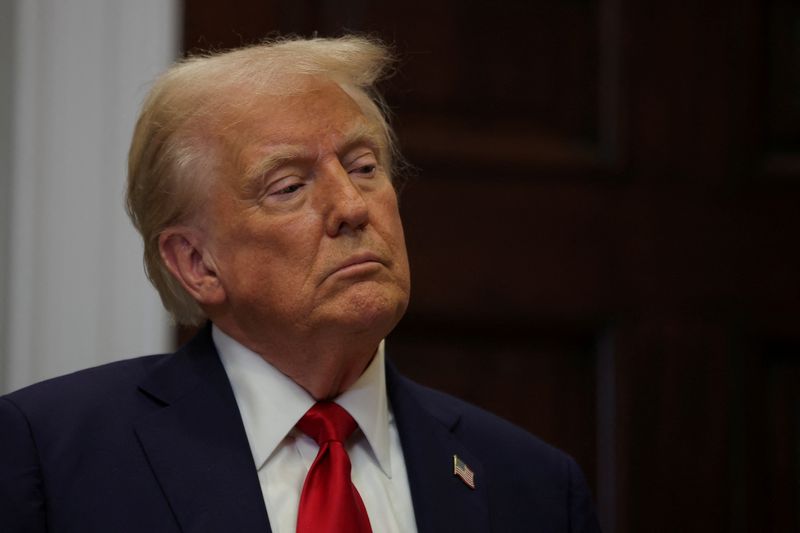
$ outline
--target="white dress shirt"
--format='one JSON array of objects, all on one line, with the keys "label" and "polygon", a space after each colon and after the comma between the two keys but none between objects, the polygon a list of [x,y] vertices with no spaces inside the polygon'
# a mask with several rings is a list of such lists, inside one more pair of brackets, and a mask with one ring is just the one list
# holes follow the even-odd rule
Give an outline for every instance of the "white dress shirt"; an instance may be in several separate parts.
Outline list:
[{"label": "white dress shirt", "polygon": [[[318,443],[295,428],[296,423],[316,401],[308,392],[263,359],[214,326],[212,336],[234,392],[253,457],[273,533],[295,533],[300,496],[306,475],[318,451]],[[367,509],[373,533],[413,533],[417,531],[405,464],[398,434],[386,392],[383,341],[373,360],[353,386],[333,400],[352,415],[359,427],[345,445],[352,464],[352,479]]]}]

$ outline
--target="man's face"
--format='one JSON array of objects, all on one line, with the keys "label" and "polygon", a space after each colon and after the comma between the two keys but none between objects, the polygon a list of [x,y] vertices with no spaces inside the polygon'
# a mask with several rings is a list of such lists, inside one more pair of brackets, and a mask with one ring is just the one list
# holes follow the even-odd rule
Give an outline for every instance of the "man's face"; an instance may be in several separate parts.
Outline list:
[{"label": "man's face", "polygon": [[350,97],[331,82],[314,82],[309,91],[286,97],[258,96],[222,134],[222,157],[209,200],[204,249],[224,291],[224,302],[208,312],[221,325],[225,323],[246,341],[272,335],[297,340],[321,334],[386,336],[406,310],[410,287],[408,262],[395,191],[385,168],[381,165],[380,136]]}]

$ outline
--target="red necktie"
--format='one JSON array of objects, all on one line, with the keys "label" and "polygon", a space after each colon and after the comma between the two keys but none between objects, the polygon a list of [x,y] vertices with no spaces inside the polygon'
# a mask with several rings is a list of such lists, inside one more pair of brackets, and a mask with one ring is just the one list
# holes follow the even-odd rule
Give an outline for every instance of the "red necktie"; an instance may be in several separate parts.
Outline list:
[{"label": "red necktie", "polygon": [[300,499],[297,527],[297,533],[372,533],[366,509],[360,496],[350,477],[351,464],[343,444],[356,428],[357,424],[345,409],[332,402],[319,402],[310,409],[296,425],[299,429],[318,443],[319,451],[306,477]]}]

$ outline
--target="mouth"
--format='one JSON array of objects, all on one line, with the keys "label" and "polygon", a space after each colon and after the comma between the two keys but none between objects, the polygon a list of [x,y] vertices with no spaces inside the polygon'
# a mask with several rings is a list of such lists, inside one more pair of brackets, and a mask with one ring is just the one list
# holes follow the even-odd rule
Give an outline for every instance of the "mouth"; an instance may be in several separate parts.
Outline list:
[{"label": "mouth", "polygon": [[380,257],[373,253],[369,252],[362,252],[354,255],[346,259],[331,270],[327,277],[336,274],[356,274],[367,271],[377,266],[384,265],[384,261]]}]

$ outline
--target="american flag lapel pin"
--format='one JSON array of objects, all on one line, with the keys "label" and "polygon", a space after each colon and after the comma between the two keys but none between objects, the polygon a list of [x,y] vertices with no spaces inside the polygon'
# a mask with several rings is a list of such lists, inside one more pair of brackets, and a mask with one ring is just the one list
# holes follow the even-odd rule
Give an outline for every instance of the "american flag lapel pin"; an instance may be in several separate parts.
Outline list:
[{"label": "american flag lapel pin", "polygon": [[475,486],[474,473],[455,453],[453,456],[453,474],[461,478],[464,483],[474,490]]}]

